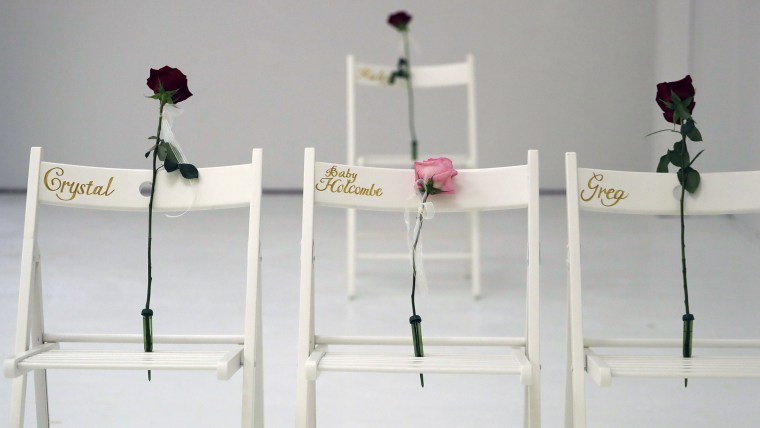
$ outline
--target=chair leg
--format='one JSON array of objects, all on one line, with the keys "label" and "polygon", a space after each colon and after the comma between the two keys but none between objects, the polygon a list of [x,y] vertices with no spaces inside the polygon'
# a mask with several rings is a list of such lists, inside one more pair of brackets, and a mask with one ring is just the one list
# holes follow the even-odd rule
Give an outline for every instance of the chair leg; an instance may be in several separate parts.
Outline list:
[{"label": "chair leg", "polygon": [[10,421],[9,428],[23,428],[24,424],[25,402],[26,396],[27,374],[17,377],[12,380],[11,402],[10,415]]},{"label": "chair leg", "polygon": [[[570,322],[568,320],[567,345],[566,386],[565,395],[565,428],[585,428],[586,424],[585,413],[585,384],[585,371],[583,367],[579,367],[577,371],[573,369],[573,362],[574,356],[571,344],[572,342]],[[568,300],[568,308],[570,306]]]},{"label": "chair leg", "polygon": [[567,358],[566,371],[566,377],[565,400],[565,428],[573,428],[573,406],[574,404],[572,399],[573,389],[572,371],[572,367],[569,354]]},{"label": "chair leg", "polygon": [[47,383],[46,370],[34,370],[34,378],[35,398],[36,410],[37,428],[49,428],[50,423],[49,420],[48,392],[47,387]]},{"label": "chair leg", "polygon": [[473,297],[477,299],[481,296],[480,265],[481,267],[480,252],[479,217],[478,212],[469,212],[470,234],[470,248],[471,252],[470,265],[470,269]]},{"label": "chair leg", "polygon": [[540,409],[540,393],[539,380],[534,378],[534,383],[525,389],[525,403],[526,409],[525,426],[529,428],[538,428],[541,426]]},{"label": "chair leg", "polygon": [[347,254],[346,258],[347,264],[347,269],[346,273],[347,279],[347,295],[349,299],[353,299],[356,294],[356,230],[356,209],[347,209]]},{"label": "chair leg", "polygon": [[[250,368],[245,365],[243,367],[243,376],[244,380],[243,384],[242,413],[242,428],[261,428],[264,426],[263,421],[263,415],[264,411],[263,404],[263,379],[261,376],[261,363],[257,360],[256,367]],[[253,373],[247,373],[248,370]]]},{"label": "chair leg", "polygon": [[310,381],[306,379],[305,374],[299,373],[297,392],[296,427],[299,428],[316,428],[316,388],[315,381]]}]

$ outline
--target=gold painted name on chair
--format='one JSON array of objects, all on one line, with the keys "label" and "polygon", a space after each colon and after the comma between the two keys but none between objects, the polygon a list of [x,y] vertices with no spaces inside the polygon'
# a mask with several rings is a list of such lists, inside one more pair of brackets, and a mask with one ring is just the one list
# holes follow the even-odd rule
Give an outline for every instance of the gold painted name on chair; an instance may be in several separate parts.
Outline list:
[{"label": "gold painted name on chair", "polygon": [[381,70],[374,70],[370,68],[366,67],[362,67],[357,70],[357,75],[359,79],[375,82],[383,84],[389,84],[389,75],[385,71]]},{"label": "gold painted name on chair", "polygon": [[[623,189],[607,188],[600,185],[604,178],[603,174],[599,174],[594,172],[587,182],[587,188],[582,190],[579,197],[584,201],[588,202],[596,198],[604,207],[611,207],[616,205],[622,200],[627,198],[628,194]],[[588,190],[588,196],[585,195]]]},{"label": "gold painted name on chair", "polygon": [[377,197],[382,196],[383,192],[382,188],[373,183],[368,187],[354,184],[358,177],[358,173],[351,172],[350,168],[344,170],[340,170],[334,165],[325,171],[325,176],[314,186],[317,191],[329,191],[333,193],[342,193],[353,194],[361,196],[373,196]]},{"label": "gold painted name on chair", "polygon": [[44,185],[50,192],[57,192],[56,196],[59,200],[66,201],[71,201],[79,195],[109,196],[116,190],[111,188],[113,183],[114,177],[110,177],[105,185],[94,183],[93,179],[86,183],[73,181],[69,181],[61,179],[65,172],[62,167],[53,167],[44,174]]}]

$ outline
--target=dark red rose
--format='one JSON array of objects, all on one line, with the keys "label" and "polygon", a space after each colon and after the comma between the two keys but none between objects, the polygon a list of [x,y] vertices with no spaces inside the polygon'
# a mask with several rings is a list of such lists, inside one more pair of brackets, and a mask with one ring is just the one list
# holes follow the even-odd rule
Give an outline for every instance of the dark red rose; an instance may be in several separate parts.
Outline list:
[{"label": "dark red rose", "polygon": [[387,23],[395,28],[400,31],[407,31],[408,24],[412,21],[412,16],[404,11],[399,11],[388,16]]},{"label": "dark red rose", "polygon": [[190,91],[187,84],[187,77],[178,69],[169,66],[165,66],[157,70],[150,68],[150,74],[147,80],[147,85],[155,94],[159,92],[159,82],[164,91],[177,91],[172,96],[172,102],[175,104],[185,100],[193,95]]},{"label": "dark red rose", "polygon": [[[691,97],[692,99],[687,108],[690,115],[695,107],[695,103],[693,99],[695,92],[690,75],[687,75],[681,80],[673,82],[662,82],[657,85],[656,102],[663,111],[664,118],[669,122],[674,123],[673,118],[674,106],[669,107],[667,104],[673,102],[672,95],[673,92],[683,101]],[[682,121],[680,117],[677,121],[679,125]]]}]

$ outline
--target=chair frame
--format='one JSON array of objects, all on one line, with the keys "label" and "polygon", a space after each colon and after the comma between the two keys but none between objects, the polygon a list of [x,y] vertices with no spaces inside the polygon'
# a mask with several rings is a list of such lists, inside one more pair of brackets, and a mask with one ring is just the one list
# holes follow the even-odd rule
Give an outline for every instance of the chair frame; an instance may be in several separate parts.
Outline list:
[{"label": "chair frame", "polygon": [[[462,168],[478,168],[474,57],[468,53],[464,62],[412,67],[412,83],[414,88],[425,89],[460,86],[466,86],[467,110],[467,148],[466,153],[443,154],[454,162],[455,166]],[[412,162],[407,155],[358,155],[356,139],[356,85],[382,88],[394,86],[401,88],[401,84],[389,85],[388,78],[395,68],[390,66],[355,62],[353,55],[348,55],[346,60],[347,78],[347,165],[390,167],[412,167]],[[362,252],[357,249],[357,224],[356,211],[350,208],[347,212],[347,293],[349,298],[354,298],[356,294],[356,268],[358,260],[403,260],[407,253]],[[472,292],[473,296],[477,298],[481,295],[479,216],[474,212],[469,214],[469,252],[444,253],[429,252],[424,255],[425,259],[438,260],[468,260]],[[432,156],[421,154],[419,159],[423,160]]]},{"label": "chair frame", "polygon": [[[568,264],[567,287],[568,322],[565,421],[565,427],[584,428],[587,422],[584,372],[588,372],[593,381],[600,386],[610,386],[614,377],[661,378],[760,378],[760,357],[732,356],[713,357],[699,354],[698,350],[706,348],[745,348],[760,349],[760,339],[693,339],[694,355],[690,358],[681,358],[682,339],[628,338],[592,338],[584,336],[582,311],[580,211],[593,211],[614,214],[658,215],[680,215],[680,202],[674,191],[681,188],[675,173],[667,173],[617,171],[577,167],[576,153],[566,153],[566,170],[568,235]],[[746,195],[757,195],[757,189],[760,185],[760,171],[701,173],[700,189],[693,195],[689,195],[685,205],[685,215],[710,215],[756,213],[760,212],[760,198],[751,198]],[[674,356],[648,356],[640,353],[610,355],[596,351],[610,348],[634,349],[674,348]]]},{"label": "chair frame", "polygon": [[[528,165],[500,168],[460,170],[456,178],[457,193],[434,199],[436,212],[464,212],[476,210],[497,210],[526,209],[528,226],[525,336],[515,337],[425,337],[425,347],[449,346],[476,347],[496,346],[512,348],[513,355],[501,355],[497,357],[467,354],[470,360],[453,361],[457,356],[430,353],[419,359],[410,354],[349,354],[331,351],[333,347],[352,345],[411,346],[411,337],[373,336],[329,336],[315,334],[314,281],[314,209],[316,205],[352,209],[402,212],[408,208],[416,209],[415,202],[409,199],[409,183],[414,182],[413,170],[353,166],[316,162],[314,149],[307,148],[305,154],[303,192],[300,286],[296,426],[300,428],[316,427],[316,381],[321,372],[330,371],[415,373],[506,374],[518,375],[524,387],[525,403],[524,426],[540,427],[539,279],[538,151],[528,151]],[[382,188],[382,197],[353,196],[347,193],[326,191],[315,186],[324,186],[325,172],[334,169],[357,173],[355,185],[361,186],[373,184]],[[509,183],[495,193],[493,182]],[[386,364],[377,364],[378,358]]]},{"label": "chair frame", "polygon": [[[4,375],[12,380],[10,427],[21,428],[24,424],[27,378],[31,371],[34,377],[37,427],[48,427],[50,423],[48,406],[47,369],[206,370],[215,371],[220,380],[229,379],[238,369],[243,368],[242,426],[246,428],[263,427],[263,390],[259,237],[262,154],[261,149],[252,149],[252,164],[213,168],[200,168],[200,181],[191,183],[161,171],[156,179],[163,192],[157,192],[154,203],[154,212],[209,209],[249,207],[245,312],[242,335],[154,335],[154,344],[202,344],[231,345],[228,351],[182,351],[145,353],[140,351],[66,350],[60,349],[64,343],[121,343],[142,343],[142,334],[93,334],[48,332],[44,326],[41,271],[42,259],[37,237],[38,208],[40,204],[90,209],[147,212],[149,199],[139,194],[140,184],[151,181],[151,171],[102,168],[60,164],[42,161],[42,148],[31,148],[28,180],[15,345],[15,355],[4,362]],[[215,187],[230,180],[236,184],[230,190],[221,190]],[[91,360],[80,358],[86,354]],[[100,197],[91,193],[100,192]]]}]

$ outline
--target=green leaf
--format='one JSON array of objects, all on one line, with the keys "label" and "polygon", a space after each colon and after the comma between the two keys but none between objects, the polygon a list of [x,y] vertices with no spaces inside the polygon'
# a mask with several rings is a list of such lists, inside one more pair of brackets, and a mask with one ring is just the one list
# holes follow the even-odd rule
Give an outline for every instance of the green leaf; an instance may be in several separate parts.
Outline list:
[{"label": "green leaf", "polygon": [[693,141],[703,141],[702,138],[700,131],[694,125],[694,127],[687,135],[688,138]]},{"label": "green leaf", "polygon": [[148,158],[151,152],[156,149],[157,144],[154,144],[154,145],[150,147],[148,151],[145,153],[145,157]]},{"label": "green leaf", "polygon": [[191,164],[183,163],[179,165],[179,169],[182,176],[186,179],[198,179],[199,175],[197,168]]},{"label": "green leaf", "polygon": [[158,158],[162,162],[166,160],[168,151],[166,143],[159,143],[157,150],[157,154]]},{"label": "green leaf", "polygon": [[669,157],[669,152],[661,157],[659,162],[657,166],[656,172],[661,173],[668,173],[668,166],[670,162]]},{"label": "green leaf", "polygon": [[701,133],[699,131],[696,126],[696,122],[692,118],[688,118],[683,124],[680,130],[680,132],[683,136],[687,136],[690,140],[695,141],[702,141]]},{"label": "green leaf", "polygon": [[[674,165],[678,167],[682,167],[689,164],[690,157],[687,146],[684,146],[684,141],[678,141],[674,143],[672,151],[669,151],[669,158],[671,162]],[[682,149],[684,152],[682,155]]]},{"label": "green leaf", "polygon": [[671,90],[671,99],[672,99],[674,103],[678,103],[682,102],[682,101],[679,96],[674,92],[676,91]]},{"label": "green leaf", "polygon": [[164,167],[167,172],[172,172],[178,169],[179,165],[175,162],[168,158],[164,161]]},{"label": "green leaf", "polygon": [[175,162],[179,163],[183,163],[180,161],[184,160],[180,155],[179,149],[171,143],[167,143],[169,148],[169,156],[171,156]]},{"label": "green leaf", "polygon": [[166,142],[163,142],[162,145],[165,146],[166,150],[166,159],[170,159],[173,163],[177,164],[181,163],[179,158],[177,149],[170,143]]},{"label": "green leaf", "polygon": [[668,150],[668,154],[670,162],[675,166],[682,167],[689,164],[689,160],[690,160],[688,152],[683,153],[683,155],[680,151],[672,150]]},{"label": "green leaf", "polygon": [[155,136],[151,136],[147,138],[150,140],[155,140],[159,139]]},{"label": "green leaf", "polygon": [[[679,169],[678,173],[677,173],[680,184],[684,187],[686,191],[693,194],[698,188],[701,180],[698,171],[690,167],[686,167],[685,169]],[[684,180],[684,170],[685,172],[685,183]]]}]

